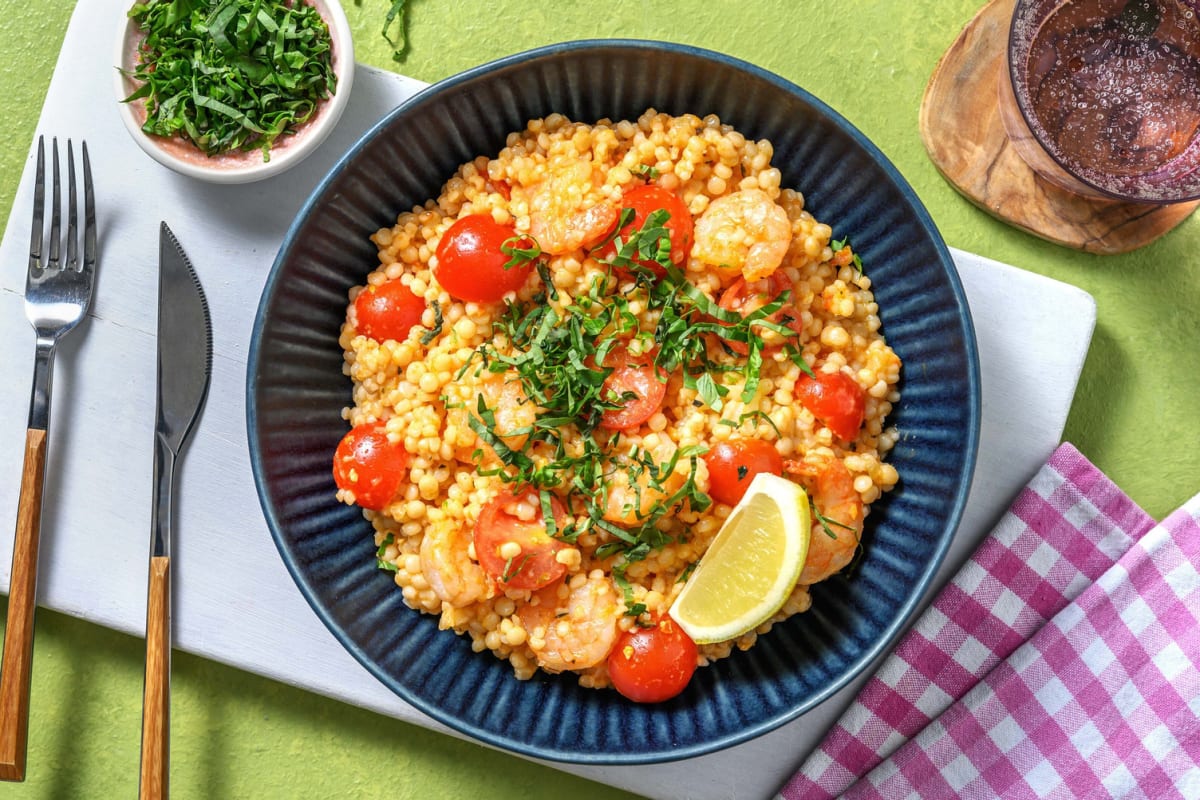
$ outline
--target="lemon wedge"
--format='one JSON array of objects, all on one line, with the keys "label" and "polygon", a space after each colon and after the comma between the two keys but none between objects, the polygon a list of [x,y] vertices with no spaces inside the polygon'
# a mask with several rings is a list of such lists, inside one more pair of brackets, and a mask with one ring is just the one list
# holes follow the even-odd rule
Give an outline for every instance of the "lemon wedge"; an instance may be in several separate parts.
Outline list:
[{"label": "lemon wedge", "polygon": [[768,620],[784,603],[794,588],[806,560],[810,541],[810,510],[806,492],[791,480],[768,473],[760,473],[754,477],[744,496],[731,513],[670,609],[670,615],[697,644],[726,641],[745,634]]}]

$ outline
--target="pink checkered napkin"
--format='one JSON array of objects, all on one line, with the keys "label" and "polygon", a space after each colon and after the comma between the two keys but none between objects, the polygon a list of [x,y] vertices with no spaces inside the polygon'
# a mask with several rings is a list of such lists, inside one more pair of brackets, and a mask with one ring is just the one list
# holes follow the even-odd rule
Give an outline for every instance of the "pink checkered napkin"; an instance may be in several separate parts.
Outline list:
[{"label": "pink checkered napkin", "polygon": [[977,797],[1032,798],[1200,798],[1200,499],[1199,495],[1144,536],[1109,570],[1083,592],[962,699],[844,793],[847,798],[915,799]]},{"label": "pink checkered napkin", "polygon": [[964,695],[1107,570],[1153,525],[1153,521],[1070,444],[1063,444],[1021,492],[1004,518],[898,644],[837,724],[780,793],[784,800],[820,799],[839,796]]}]

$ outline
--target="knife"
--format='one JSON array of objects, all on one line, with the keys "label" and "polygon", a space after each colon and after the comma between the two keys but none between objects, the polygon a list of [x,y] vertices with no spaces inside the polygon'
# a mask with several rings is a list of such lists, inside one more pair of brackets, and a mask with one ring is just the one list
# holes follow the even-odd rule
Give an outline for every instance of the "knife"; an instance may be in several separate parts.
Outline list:
[{"label": "knife", "polygon": [[169,770],[169,701],[171,637],[170,610],[170,550],[173,528],[175,467],[204,404],[210,381],[212,358],[211,320],[204,293],[191,263],[165,222],[160,228],[157,380],[158,386],[153,470],[152,525],[147,607],[146,656],[139,798],[167,798]]}]

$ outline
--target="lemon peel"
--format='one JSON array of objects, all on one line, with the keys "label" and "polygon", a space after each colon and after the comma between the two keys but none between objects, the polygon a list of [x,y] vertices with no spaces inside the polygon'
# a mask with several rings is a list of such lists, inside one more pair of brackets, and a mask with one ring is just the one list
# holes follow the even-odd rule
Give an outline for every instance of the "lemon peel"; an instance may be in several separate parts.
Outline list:
[{"label": "lemon peel", "polygon": [[733,639],[753,630],[773,616],[790,596],[807,558],[811,527],[809,501],[804,489],[788,479],[769,473],[760,473],[754,477],[743,498],[734,508],[670,609],[670,614],[696,643],[705,644]]}]

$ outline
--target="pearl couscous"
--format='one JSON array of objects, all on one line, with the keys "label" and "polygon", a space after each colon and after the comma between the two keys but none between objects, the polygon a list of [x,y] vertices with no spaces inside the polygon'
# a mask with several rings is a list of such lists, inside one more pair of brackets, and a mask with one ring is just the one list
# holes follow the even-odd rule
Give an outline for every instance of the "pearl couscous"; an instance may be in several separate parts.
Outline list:
[{"label": "pearl couscous", "polygon": [[684,684],[694,668],[750,646],[775,623],[810,607],[809,587],[853,561],[869,505],[898,482],[896,470],[883,459],[897,437],[884,421],[897,399],[901,362],[884,340],[868,274],[848,244],[806,210],[802,193],[782,186],[769,142],[748,139],[715,117],[671,116],[650,109],[637,120],[583,124],[552,114],[509,136],[501,152],[463,164],[433,200],[399,214],[394,225],[374,233],[380,263],[352,290],[340,338],[354,403],[343,412],[352,429],[333,460],[340,500],[362,506],[375,531],[379,566],[392,572],[406,603],[508,662],[521,680],[546,672],[574,671],[584,687],[624,686],[609,664],[632,651],[630,636],[659,627],[676,637],[666,612],[753,475],[764,470],[787,476],[807,489],[815,515],[808,561],[789,600],[769,622],[735,640],[679,650]]}]

